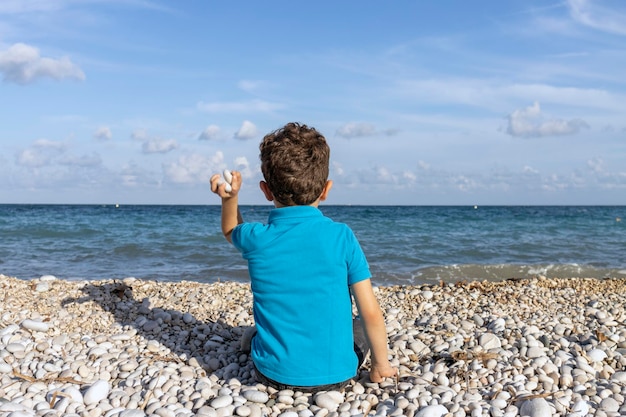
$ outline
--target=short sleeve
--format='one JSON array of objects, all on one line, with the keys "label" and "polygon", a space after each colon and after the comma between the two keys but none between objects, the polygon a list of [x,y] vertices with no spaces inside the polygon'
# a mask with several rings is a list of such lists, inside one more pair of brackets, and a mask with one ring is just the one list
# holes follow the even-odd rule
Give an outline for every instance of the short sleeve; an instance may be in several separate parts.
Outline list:
[{"label": "short sleeve", "polygon": [[349,239],[350,245],[347,252],[349,257],[347,261],[348,269],[348,285],[352,285],[358,282],[371,278],[371,274],[367,260],[363,251],[354,233],[350,229],[349,234]]}]

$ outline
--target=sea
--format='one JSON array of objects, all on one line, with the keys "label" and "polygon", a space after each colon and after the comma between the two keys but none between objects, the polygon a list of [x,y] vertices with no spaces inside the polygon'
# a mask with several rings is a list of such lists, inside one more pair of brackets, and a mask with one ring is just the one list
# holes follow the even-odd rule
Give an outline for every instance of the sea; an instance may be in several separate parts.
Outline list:
[{"label": "sea", "polygon": [[[525,278],[540,275],[551,277],[626,278],[626,206],[340,206],[324,205],[319,207],[326,216],[350,226],[355,233],[368,259],[374,285],[417,285],[450,282]],[[11,205],[0,205],[0,274],[28,280],[50,274],[65,280],[90,280],[134,278],[162,281],[191,281],[207,283],[229,281],[248,282],[246,262],[221,234],[219,205]],[[241,206],[244,221],[265,222],[273,206]]]}]

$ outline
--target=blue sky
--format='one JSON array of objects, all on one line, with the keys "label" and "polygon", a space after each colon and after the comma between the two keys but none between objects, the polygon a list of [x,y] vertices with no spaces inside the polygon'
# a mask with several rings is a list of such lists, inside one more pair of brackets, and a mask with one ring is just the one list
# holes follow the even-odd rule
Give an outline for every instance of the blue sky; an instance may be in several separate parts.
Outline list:
[{"label": "blue sky", "polygon": [[210,176],[226,167],[243,171],[242,203],[265,203],[259,189],[258,145],[263,135],[293,120],[318,128],[331,145],[331,178],[335,182],[328,204],[626,204],[626,3],[620,0],[510,1],[373,1],[345,2],[241,1],[237,2],[130,0],[2,0],[0,10],[0,203],[219,204],[207,187]]}]

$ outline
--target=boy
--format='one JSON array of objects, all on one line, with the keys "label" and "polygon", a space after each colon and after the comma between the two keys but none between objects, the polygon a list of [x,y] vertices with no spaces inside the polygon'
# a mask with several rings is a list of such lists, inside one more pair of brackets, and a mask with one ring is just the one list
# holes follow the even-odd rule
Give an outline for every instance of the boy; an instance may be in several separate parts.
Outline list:
[{"label": "boy", "polygon": [[[251,355],[259,381],[279,389],[292,389],[304,391],[337,389],[346,385],[356,374],[367,352],[357,346],[362,322],[371,354],[370,380],[378,382],[397,373],[388,361],[387,338],[384,319],[371,285],[369,266],[355,236],[349,227],[325,217],[317,207],[320,202],[325,200],[332,186],[332,181],[328,180],[330,151],[325,139],[318,131],[303,124],[289,123],[283,127],[265,136],[260,146],[261,167],[264,179],[259,185],[268,201],[273,201],[275,208],[271,211],[267,224],[244,222],[238,209],[238,194],[242,181],[240,172],[232,172],[231,192],[227,192],[218,175],[211,177],[211,190],[222,198],[222,231],[227,240],[235,246],[247,261],[250,274],[256,332],[251,343]],[[355,320],[353,329],[351,293],[354,297],[361,320]]]}]

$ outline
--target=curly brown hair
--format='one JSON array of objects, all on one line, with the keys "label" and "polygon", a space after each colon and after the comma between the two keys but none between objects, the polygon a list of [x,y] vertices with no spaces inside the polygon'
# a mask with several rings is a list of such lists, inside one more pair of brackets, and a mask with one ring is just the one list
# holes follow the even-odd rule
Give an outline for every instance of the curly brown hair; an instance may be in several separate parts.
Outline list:
[{"label": "curly brown hair", "polygon": [[329,173],[330,150],[325,138],[315,129],[306,125],[292,122],[266,135],[260,145],[260,151],[261,169],[265,180],[276,201],[286,206],[303,205],[309,205],[315,202],[323,192]]}]

